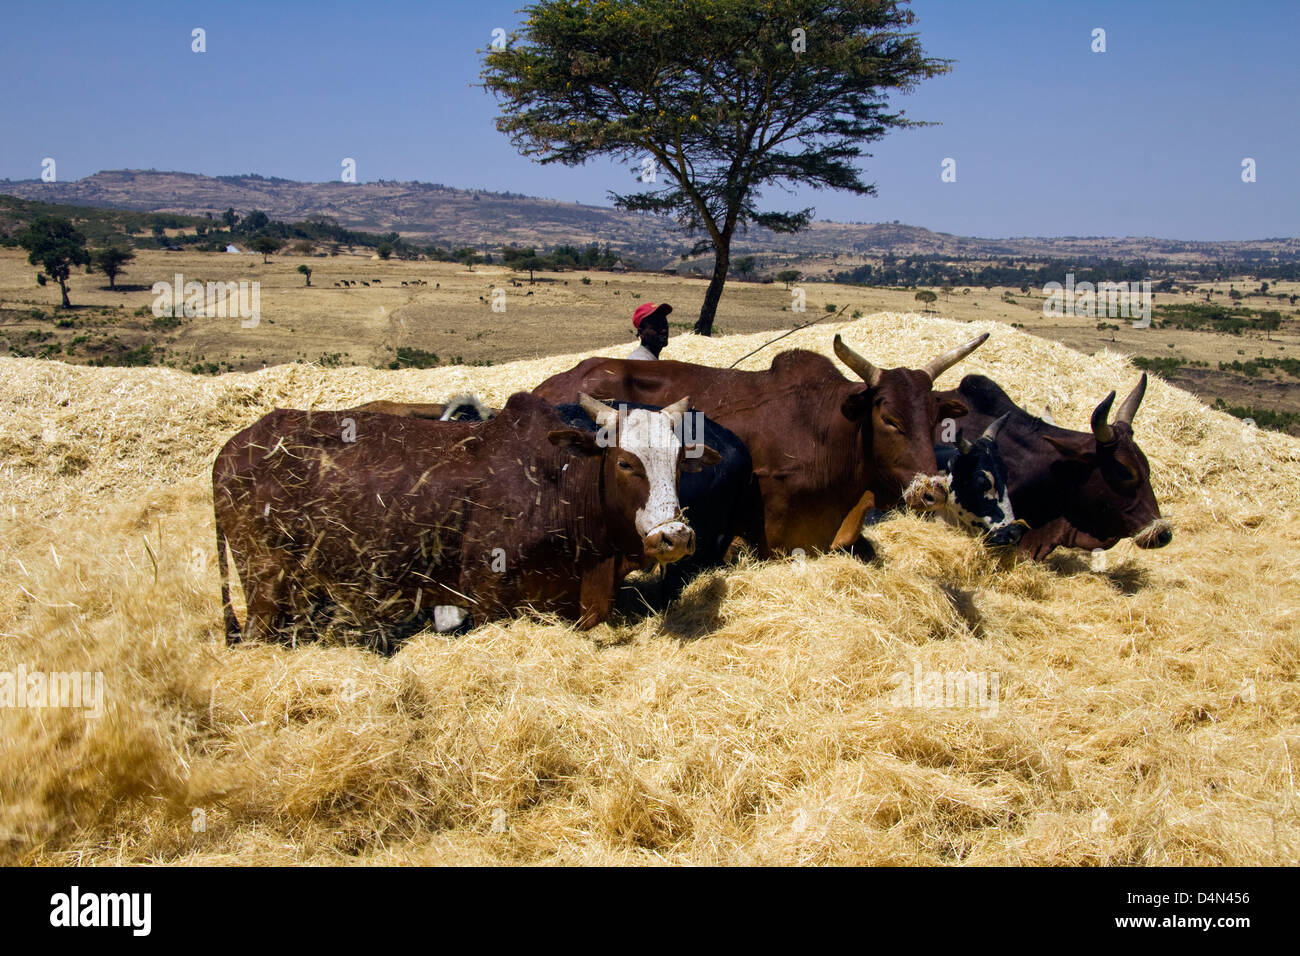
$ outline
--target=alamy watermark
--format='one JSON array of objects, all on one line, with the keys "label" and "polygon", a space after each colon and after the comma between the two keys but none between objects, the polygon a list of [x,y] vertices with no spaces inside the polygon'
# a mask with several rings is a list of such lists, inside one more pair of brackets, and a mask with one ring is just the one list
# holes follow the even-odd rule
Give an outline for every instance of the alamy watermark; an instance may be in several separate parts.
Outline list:
[{"label": "alamy watermark", "polygon": [[[704,455],[704,414],[698,410],[684,413],[674,421],[673,434],[684,450],[685,457],[695,459]],[[628,439],[642,439],[651,448],[659,447],[660,433],[650,427],[649,418],[629,416],[629,407],[621,403],[618,407],[617,433]],[[601,426],[596,433],[596,445],[602,448],[613,447],[617,444],[608,426]],[[642,436],[641,431],[649,432]]]},{"label": "alamy watermark", "polygon": [[1075,283],[1073,273],[1068,273],[1064,284],[1056,282],[1046,283],[1043,288],[1044,295],[1043,314],[1049,317],[1073,316],[1078,317],[1141,317],[1132,323],[1134,328],[1148,328],[1151,324],[1152,283],[1148,280],[1128,282]]},{"label": "alamy watermark", "polygon": [[174,317],[241,318],[241,328],[256,328],[260,322],[260,281],[207,282],[185,281],[182,274],[175,274],[173,283],[155,282],[151,290],[155,298],[151,308],[155,318]]},{"label": "alamy watermark", "polygon": [[86,719],[96,719],[104,714],[104,677],[102,672],[57,672],[30,671],[20,663],[14,671],[0,671],[0,707],[19,708],[44,708],[49,707],[86,709]]},{"label": "alamy watermark", "polygon": [[915,662],[912,672],[900,671],[891,676],[892,689],[888,698],[891,706],[897,708],[962,709],[979,711],[981,716],[996,717],[999,707],[1000,676],[998,672],[987,672],[939,670],[923,671],[922,664]]},{"label": "alamy watermark", "polygon": [[51,910],[49,920],[51,926],[58,928],[97,927],[119,927],[131,929],[133,935],[138,937],[151,935],[152,894],[148,892],[97,893],[81,891],[78,885],[71,885],[69,892],[53,894],[50,899]]}]

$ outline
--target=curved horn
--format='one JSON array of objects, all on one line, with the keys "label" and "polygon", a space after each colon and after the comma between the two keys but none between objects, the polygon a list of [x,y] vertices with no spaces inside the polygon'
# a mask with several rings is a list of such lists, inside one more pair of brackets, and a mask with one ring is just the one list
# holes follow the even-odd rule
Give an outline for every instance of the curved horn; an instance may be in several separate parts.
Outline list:
[{"label": "curved horn", "polygon": [[1012,412],[1007,412],[987,426],[981,437],[995,441],[1000,430],[1009,418]]},{"label": "curved horn", "polygon": [[848,367],[862,378],[869,385],[874,386],[879,383],[881,371],[869,361],[851,350],[843,341],[840,335],[836,334],[833,341],[833,349],[837,357]]},{"label": "curved horn", "polygon": [[662,408],[662,412],[670,417],[673,422],[675,428],[680,423],[683,417],[689,409],[690,402],[689,396],[685,396],[678,401]]},{"label": "curved horn", "polygon": [[579,393],[579,403],[583,410],[601,427],[605,427],[610,424],[610,417],[618,414],[607,405],[594,399],[586,393]]},{"label": "curved horn", "polygon": [[1147,385],[1147,375],[1144,371],[1142,378],[1121,405],[1115,416],[1115,422],[1123,422],[1131,426],[1134,417],[1143,399]]},{"label": "curved horn", "polygon": [[1091,429],[1097,441],[1104,444],[1111,442],[1114,438],[1113,430],[1108,422],[1108,418],[1111,407],[1117,394],[1113,391],[1095,408],[1091,418]]},{"label": "curved horn", "polygon": [[936,380],[938,376],[975,350],[988,339],[990,333],[984,333],[969,342],[933,359],[921,369],[928,374],[932,382]]}]

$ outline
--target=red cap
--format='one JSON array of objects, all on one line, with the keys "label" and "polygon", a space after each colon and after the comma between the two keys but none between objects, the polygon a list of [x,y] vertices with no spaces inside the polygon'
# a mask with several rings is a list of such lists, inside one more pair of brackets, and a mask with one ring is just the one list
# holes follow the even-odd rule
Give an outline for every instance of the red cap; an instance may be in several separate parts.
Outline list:
[{"label": "red cap", "polygon": [[665,316],[672,312],[672,307],[666,304],[660,305],[647,302],[637,307],[634,313],[632,321],[634,327],[639,331],[641,325],[644,320],[657,312],[661,312]]}]

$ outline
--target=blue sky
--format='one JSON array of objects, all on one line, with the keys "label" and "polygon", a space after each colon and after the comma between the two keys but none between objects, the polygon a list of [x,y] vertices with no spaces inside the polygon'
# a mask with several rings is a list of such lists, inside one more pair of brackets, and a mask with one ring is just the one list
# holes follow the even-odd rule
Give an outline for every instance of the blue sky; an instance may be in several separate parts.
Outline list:
[{"label": "blue sky", "polygon": [[[926,53],[956,60],[952,74],[931,80],[898,102],[911,117],[943,125],[892,133],[867,148],[866,177],[878,185],[877,198],[818,192],[768,193],[770,209],[815,206],[820,219],[903,222],[965,235],[1145,235],[1190,239],[1242,239],[1297,235],[1300,199],[1300,1],[1243,0],[1227,5],[1170,0],[914,0]],[[36,179],[43,157],[54,157],[61,181],[112,168],[156,168],[218,175],[249,172],[305,180],[336,179],[344,156],[357,159],[358,179],[411,179],[606,204],[608,189],[627,189],[631,173],[603,162],[576,169],[538,165],[520,157],[493,125],[497,103],[477,86],[480,55],[496,26],[509,30],[520,21],[521,0],[466,3],[370,2],[47,2],[6,6],[0,37],[0,178]],[[206,29],[207,53],[191,53],[191,29]],[[957,182],[940,182],[941,161],[956,159]],[[1091,31],[1106,29],[1107,52],[1091,53]],[[1257,182],[1241,182],[1241,161],[1256,160]]]}]

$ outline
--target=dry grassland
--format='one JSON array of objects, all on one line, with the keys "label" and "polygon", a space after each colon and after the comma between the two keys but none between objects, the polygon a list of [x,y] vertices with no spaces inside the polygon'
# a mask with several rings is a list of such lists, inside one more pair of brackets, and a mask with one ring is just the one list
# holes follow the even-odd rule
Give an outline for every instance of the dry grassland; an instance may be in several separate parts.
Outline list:
[{"label": "dry grassland", "polygon": [[[435,399],[470,388],[496,403],[580,358],[566,355],[496,366],[397,371],[288,365],[248,374],[196,377],[163,369],[92,369],[26,359],[0,359],[0,670],[103,672],[104,715],[92,720],[75,708],[0,708],[0,861],[24,863],[255,863],[1298,864],[1300,827],[1294,763],[1300,749],[1300,440],[1250,428],[1155,379],[1135,423],[1165,512],[1177,525],[1172,545],[1149,553],[1122,542],[1092,571],[1088,555],[1062,554],[1046,564],[998,561],[973,540],[930,520],[899,516],[872,530],[884,560],[872,567],[841,557],[751,562],[701,577],[668,614],[621,617],[588,633],[530,616],[480,627],[460,639],[420,634],[390,659],[353,647],[224,646],[213,555],[209,465],[226,437],[274,406],[341,407],[371,398]],[[1057,421],[1080,428],[1106,391],[1130,388],[1137,374],[1120,354],[1085,355],[998,324],[884,314],[800,332],[743,364],[761,369],[782,346],[828,350],[833,332],[882,365],[916,364],[984,329],[993,338],[939,384],[974,370],[992,375],[1031,411],[1050,402]],[[981,704],[898,698],[899,675],[982,674],[998,692]],[[724,366],[770,336],[673,339],[673,356]]]}]

